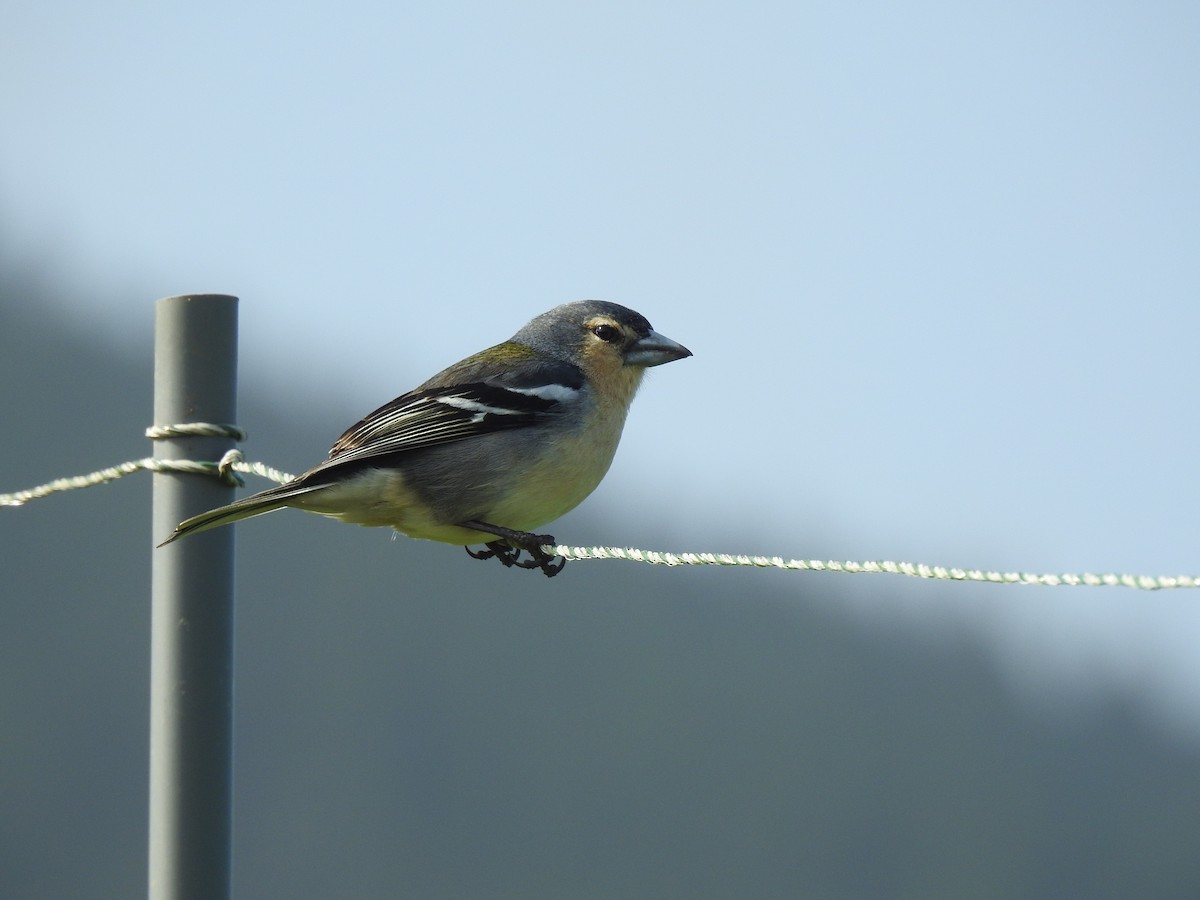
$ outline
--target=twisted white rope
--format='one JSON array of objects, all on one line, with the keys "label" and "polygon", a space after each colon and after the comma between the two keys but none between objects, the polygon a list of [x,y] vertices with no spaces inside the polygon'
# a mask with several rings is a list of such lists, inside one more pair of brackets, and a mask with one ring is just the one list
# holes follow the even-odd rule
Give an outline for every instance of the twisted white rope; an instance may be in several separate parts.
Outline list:
[{"label": "twisted white rope", "polygon": [[952,568],[915,563],[886,561],[786,560],[781,557],[704,553],[676,553],[617,547],[576,547],[558,545],[544,547],[546,551],[570,560],[603,559],[620,559],[667,566],[700,565],[770,568],[798,571],[821,571],[845,573],[887,573],[927,579],[1052,586],[1116,586],[1145,590],[1200,587],[1200,576],[1156,576],[1082,573],[1044,574]]},{"label": "twisted white rope", "polygon": [[[1200,577],[1078,573],[1044,574],[952,568],[914,563],[884,561],[786,560],[782,557],[707,553],[677,553],[618,547],[574,547],[567,545],[546,545],[546,552],[571,560],[619,559],[673,567],[684,565],[772,568],[794,571],[897,574],[917,578],[987,583],[1053,586],[1123,587],[1140,590],[1156,590],[1200,587]],[[246,462],[239,450],[230,450],[217,462],[160,459],[151,457],[130,461],[84,475],[61,478],[30,489],[0,495],[0,506],[15,506],[59,492],[91,487],[143,470],[213,475],[241,484],[237,473],[253,474],[283,484],[294,476],[260,462]],[[225,436],[244,441],[246,435],[238,426],[201,423],[149,427],[145,434],[153,440],[184,436]]]},{"label": "twisted white rope", "polygon": [[[217,462],[181,460],[168,460],[150,457],[130,461],[82,475],[60,478],[30,489],[0,495],[0,506],[20,506],[31,500],[66,491],[92,487],[118,479],[138,471],[169,472],[214,475],[240,487],[244,483],[237,473],[250,473],[281,483],[291,480],[293,476],[259,462],[245,462],[240,451],[230,450]],[[182,437],[209,436],[230,437],[238,441],[246,440],[246,433],[236,425],[204,423],[185,423],[181,424],[151,426],[145,430],[146,437],[155,440]]]},{"label": "twisted white rope", "polygon": [[143,470],[155,472],[176,472],[219,476],[241,486],[243,482],[235,473],[253,474],[280,483],[291,480],[294,476],[260,462],[245,462],[240,451],[231,450],[218,462],[179,460],[167,460],[151,457],[133,460],[87,474],[60,478],[33,488],[0,495],[0,506],[20,506],[31,500],[42,498],[56,493],[97,486]]},{"label": "twisted white rope", "polygon": [[185,423],[169,425],[157,425],[148,427],[145,431],[145,436],[153,440],[165,439],[177,437],[208,436],[230,437],[239,442],[246,440],[246,432],[236,425],[226,424],[198,423]]}]

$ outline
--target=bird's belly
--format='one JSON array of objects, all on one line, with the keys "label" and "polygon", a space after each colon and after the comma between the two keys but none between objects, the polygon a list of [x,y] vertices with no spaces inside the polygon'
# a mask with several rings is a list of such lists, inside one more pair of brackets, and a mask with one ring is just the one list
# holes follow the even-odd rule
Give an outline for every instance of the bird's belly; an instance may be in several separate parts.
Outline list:
[{"label": "bird's belly", "polygon": [[297,498],[291,505],[352,524],[390,527],[410,537],[460,544],[482,543],[494,540],[495,536],[460,527],[456,523],[471,519],[519,531],[532,531],[558,518],[581,503],[600,484],[610,465],[617,446],[568,440],[557,443],[532,464],[522,459],[522,473],[498,473],[496,483],[466,487],[460,504],[430,504],[393,469],[367,469],[346,480]]}]

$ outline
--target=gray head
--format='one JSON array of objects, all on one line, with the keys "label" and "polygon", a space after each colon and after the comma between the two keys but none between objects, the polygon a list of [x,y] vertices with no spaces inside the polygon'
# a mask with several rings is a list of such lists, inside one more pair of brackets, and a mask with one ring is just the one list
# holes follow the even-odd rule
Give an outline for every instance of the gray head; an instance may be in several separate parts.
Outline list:
[{"label": "gray head", "polygon": [[691,356],[691,350],[654,331],[647,319],[635,311],[615,303],[597,300],[585,300],[563,304],[534,318],[515,334],[511,340],[572,363],[585,365],[598,354],[610,355],[615,351],[619,353],[622,364],[627,366],[650,367]]}]

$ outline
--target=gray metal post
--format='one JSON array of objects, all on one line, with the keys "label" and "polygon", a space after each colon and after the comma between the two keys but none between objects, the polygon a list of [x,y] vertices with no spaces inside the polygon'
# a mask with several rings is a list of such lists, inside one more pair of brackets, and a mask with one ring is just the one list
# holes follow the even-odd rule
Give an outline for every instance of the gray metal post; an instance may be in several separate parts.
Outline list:
[{"label": "gray metal post", "polygon": [[[149,897],[153,900],[214,899],[229,897],[231,846],[233,587],[234,557],[233,528],[219,528],[153,550],[150,757]],[[236,423],[237,298],[223,295],[191,295],[166,298],[156,304],[154,421],[158,426],[191,422]],[[189,474],[155,473],[153,480],[153,540],[157,545],[184,518],[233,500],[233,490],[218,479]],[[155,456],[167,459],[218,460],[233,444],[229,437],[182,437],[155,441]]]}]

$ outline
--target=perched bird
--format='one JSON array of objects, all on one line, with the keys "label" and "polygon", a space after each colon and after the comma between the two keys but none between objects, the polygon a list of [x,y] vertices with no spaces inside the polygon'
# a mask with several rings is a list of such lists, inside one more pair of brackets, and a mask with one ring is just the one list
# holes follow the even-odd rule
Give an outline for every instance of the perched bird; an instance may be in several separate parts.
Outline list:
[{"label": "perched bird", "polygon": [[[504,565],[539,569],[551,577],[566,563],[541,549],[556,542],[552,536],[530,533],[579,505],[598,485],[609,468],[621,436],[628,409],[647,368],[691,356],[690,350],[654,331],[644,316],[617,304],[598,300],[563,304],[534,318],[509,340],[460,361],[365,417],[336,440],[327,459],[289,482],[183,521],[163,544],[202,531],[290,506],[366,526],[386,526],[411,537],[468,545],[485,543],[485,551],[467,551],[477,558],[498,557]],[[519,560],[522,549],[532,558]]]}]

